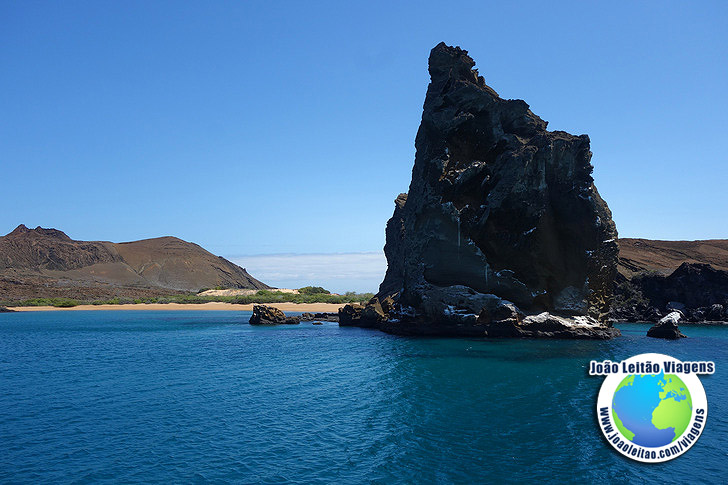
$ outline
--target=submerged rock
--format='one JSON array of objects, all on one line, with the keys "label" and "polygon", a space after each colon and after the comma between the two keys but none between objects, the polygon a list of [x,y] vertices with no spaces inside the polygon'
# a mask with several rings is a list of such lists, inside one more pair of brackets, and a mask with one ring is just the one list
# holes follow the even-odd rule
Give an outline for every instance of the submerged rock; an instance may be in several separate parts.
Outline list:
[{"label": "submerged rock", "polygon": [[683,315],[680,311],[676,310],[664,317],[655,325],[648,330],[647,335],[649,337],[676,340],[674,339],[685,338],[687,337],[681,333],[678,327],[678,322],[682,319]]},{"label": "submerged rock", "polygon": [[422,120],[416,139],[416,155],[409,192],[396,197],[394,214],[387,224],[385,252],[389,267],[376,298],[364,306],[347,305],[339,314],[341,324],[374,327],[394,333],[454,335],[607,338],[620,334],[604,322],[609,309],[617,262],[616,229],[609,210],[593,183],[588,136],[546,131],[547,123],[531,112],[524,100],[502,100],[473,67],[475,63],[463,49],[440,44],[432,50],[429,60],[430,85],[427,90]]},{"label": "submerged rock", "polygon": [[253,309],[253,313],[249,321],[250,325],[266,325],[289,324],[299,324],[301,320],[300,317],[287,317],[284,312],[276,308],[264,305],[254,305]]}]

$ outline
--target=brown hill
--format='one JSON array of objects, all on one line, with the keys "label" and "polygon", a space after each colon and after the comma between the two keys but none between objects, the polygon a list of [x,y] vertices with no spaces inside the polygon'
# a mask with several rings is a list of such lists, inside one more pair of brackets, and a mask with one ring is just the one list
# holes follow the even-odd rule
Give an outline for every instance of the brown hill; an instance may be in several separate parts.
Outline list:
[{"label": "brown hill", "polygon": [[249,275],[246,270],[221,257],[217,257],[199,246],[174,237],[164,237],[124,243],[115,243],[103,241],[75,241],[59,230],[38,227],[32,230],[21,224],[8,235],[0,237],[0,300],[15,300],[39,297],[65,297],[83,299],[126,297],[139,298],[177,293],[196,292],[203,288],[222,286],[228,288],[266,289],[270,287]]},{"label": "brown hill", "polygon": [[693,263],[706,263],[719,270],[728,271],[728,240],[667,241],[623,238],[619,240],[619,263],[618,270],[623,276],[630,278],[640,272],[656,272],[667,275],[673,272],[684,262]]}]

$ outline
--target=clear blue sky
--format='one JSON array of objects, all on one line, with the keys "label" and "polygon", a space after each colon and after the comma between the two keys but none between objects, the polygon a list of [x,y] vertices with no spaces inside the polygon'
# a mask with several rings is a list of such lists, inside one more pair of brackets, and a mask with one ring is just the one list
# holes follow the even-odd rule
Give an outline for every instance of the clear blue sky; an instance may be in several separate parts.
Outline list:
[{"label": "clear blue sky", "polygon": [[0,163],[2,167],[0,233],[7,233],[20,223],[60,228],[76,239],[130,240],[173,234],[224,256],[284,253],[379,252],[384,242],[384,226],[393,209],[393,199],[408,188],[414,156],[414,141],[426,89],[428,51],[441,40],[468,49],[488,83],[505,98],[522,98],[554,129],[591,135],[596,184],[612,209],[621,236],[672,239],[728,238],[726,143],[728,103],[728,2],[469,2],[359,2],[87,2],[0,2]]}]

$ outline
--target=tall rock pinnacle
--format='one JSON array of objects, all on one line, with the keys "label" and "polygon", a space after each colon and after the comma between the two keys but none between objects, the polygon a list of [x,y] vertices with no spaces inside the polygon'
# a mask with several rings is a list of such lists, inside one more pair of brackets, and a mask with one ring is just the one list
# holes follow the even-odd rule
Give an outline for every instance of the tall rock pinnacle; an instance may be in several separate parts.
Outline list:
[{"label": "tall rock pinnacle", "polygon": [[393,218],[387,223],[385,252],[389,268],[375,303],[382,305],[382,314],[374,326],[397,333],[418,333],[505,336],[569,336],[589,338],[609,338],[619,332],[601,322],[608,312],[618,258],[617,233],[608,208],[593,183],[589,136],[547,131],[547,123],[531,112],[525,101],[502,99],[473,68],[475,63],[465,50],[440,43],[430,52],[429,63],[430,82],[427,91],[421,123],[416,139],[416,155],[409,192],[398,197]]}]

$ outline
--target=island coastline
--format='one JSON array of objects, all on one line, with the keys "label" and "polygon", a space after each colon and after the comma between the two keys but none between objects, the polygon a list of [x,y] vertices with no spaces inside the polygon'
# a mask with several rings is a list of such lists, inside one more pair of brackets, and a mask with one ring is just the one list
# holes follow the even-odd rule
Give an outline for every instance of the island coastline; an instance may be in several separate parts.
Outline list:
[{"label": "island coastline", "polygon": [[[210,302],[197,304],[163,303],[152,303],[124,304],[78,305],[71,307],[35,306],[8,307],[8,309],[19,312],[48,311],[106,311],[129,310],[158,311],[252,311],[254,304],[236,304],[224,302]],[[345,304],[327,303],[289,303],[268,303],[267,305],[274,307],[286,312],[336,312]]]}]

